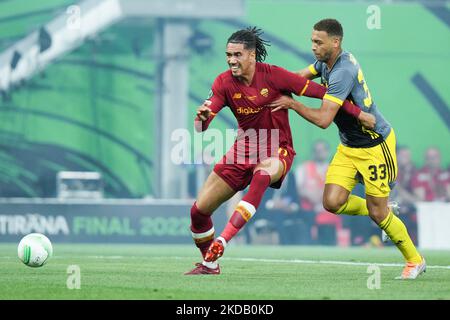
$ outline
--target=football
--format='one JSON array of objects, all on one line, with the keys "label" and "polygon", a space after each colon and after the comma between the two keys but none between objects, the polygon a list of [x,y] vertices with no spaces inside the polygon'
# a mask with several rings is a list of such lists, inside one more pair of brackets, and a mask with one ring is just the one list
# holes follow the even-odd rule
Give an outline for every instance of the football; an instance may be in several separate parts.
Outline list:
[{"label": "football", "polygon": [[45,235],[38,233],[31,233],[22,238],[18,246],[18,256],[21,261],[26,265],[32,267],[40,267],[44,265],[51,258],[53,254],[53,250],[52,245],[50,241]]}]

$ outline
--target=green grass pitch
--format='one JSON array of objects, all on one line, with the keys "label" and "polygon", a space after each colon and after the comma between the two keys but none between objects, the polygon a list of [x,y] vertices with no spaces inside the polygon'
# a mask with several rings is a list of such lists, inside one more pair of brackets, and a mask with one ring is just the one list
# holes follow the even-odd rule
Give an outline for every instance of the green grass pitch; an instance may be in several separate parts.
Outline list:
[{"label": "green grass pitch", "polygon": [[[401,273],[402,258],[395,247],[370,248],[305,247],[295,246],[254,246],[232,245],[226,250],[225,255],[220,261],[222,272],[221,276],[183,276],[184,272],[192,268],[194,262],[199,262],[199,253],[193,245],[139,245],[87,244],[56,244],[54,246],[54,257],[42,268],[31,268],[24,265],[17,259],[17,244],[0,244],[0,299],[141,299],[176,300],[221,299],[226,300],[321,299],[380,299],[450,299],[450,251],[423,251],[428,263],[427,272],[414,281],[403,281],[393,279]],[[70,275],[67,271],[69,265],[77,265],[80,269],[80,289],[68,289],[67,284]],[[368,289],[368,283],[377,284],[368,278],[376,275],[368,268],[372,263],[379,267],[380,283],[379,289]]]}]

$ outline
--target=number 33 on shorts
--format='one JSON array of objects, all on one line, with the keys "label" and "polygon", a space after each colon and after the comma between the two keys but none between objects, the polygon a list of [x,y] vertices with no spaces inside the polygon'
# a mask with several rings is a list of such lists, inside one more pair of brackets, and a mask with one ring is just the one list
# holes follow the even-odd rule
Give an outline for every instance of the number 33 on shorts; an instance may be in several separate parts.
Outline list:
[{"label": "number 33 on shorts", "polygon": [[375,147],[369,148],[371,152],[368,152],[368,159],[362,162],[366,165],[364,166],[358,166],[358,170],[361,174],[363,176],[367,194],[375,196],[388,196],[394,184],[397,173],[397,161],[395,151],[395,145],[392,140],[393,136],[393,132],[391,132],[387,139]]},{"label": "number 33 on shorts", "polygon": [[386,140],[375,146],[368,148],[351,148],[340,144],[327,172],[326,183],[337,184],[351,191],[359,180],[358,177],[362,176],[366,190],[366,194],[377,197],[387,197],[392,189],[397,173],[397,162],[395,150],[395,135],[392,129]]},{"label": "number 33 on shorts", "polygon": [[[380,164],[377,170],[377,166],[375,165],[371,165],[367,168],[370,170],[371,176],[368,178],[372,181],[375,181],[379,179],[383,181],[386,177],[386,164]],[[379,168],[379,172],[378,170]]]}]

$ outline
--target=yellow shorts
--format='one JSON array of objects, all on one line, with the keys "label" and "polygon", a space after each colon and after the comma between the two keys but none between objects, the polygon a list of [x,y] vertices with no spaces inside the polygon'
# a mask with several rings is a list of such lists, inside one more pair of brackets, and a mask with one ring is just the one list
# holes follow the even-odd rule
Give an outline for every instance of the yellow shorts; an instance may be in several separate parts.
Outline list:
[{"label": "yellow shorts", "polygon": [[364,183],[367,195],[378,197],[388,197],[393,186],[398,172],[396,154],[396,137],[393,129],[392,129],[386,140],[374,147],[366,148],[357,148],[347,147],[341,144],[338,146],[337,151],[328,169],[326,179],[326,184],[336,184],[341,186],[351,192],[355,185],[360,181]]}]

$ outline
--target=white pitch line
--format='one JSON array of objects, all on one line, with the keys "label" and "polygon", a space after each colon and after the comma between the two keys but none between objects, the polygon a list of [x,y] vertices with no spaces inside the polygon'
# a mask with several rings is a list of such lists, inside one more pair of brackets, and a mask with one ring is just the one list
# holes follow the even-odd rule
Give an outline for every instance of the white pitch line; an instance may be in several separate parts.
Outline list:
[{"label": "white pitch line", "polygon": [[[366,266],[375,265],[385,267],[403,267],[405,264],[393,263],[357,262],[345,261],[323,260],[319,260],[283,259],[274,259],[252,258],[238,258],[227,257],[221,259],[223,260],[249,262],[281,263],[304,264],[313,264],[336,265],[345,265],[362,266]],[[111,256],[104,255],[102,256],[87,256],[82,258],[99,259],[117,259],[138,258],[142,259],[142,256],[116,256],[111,255]],[[150,256],[146,258],[153,259],[192,259],[189,257],[182,257],[178,256],[166,257],[165,256],[153,257]],[[434,269],[446,269],[450,270],[450,266],[431,265],[427,265],[427,268]],[[4,256],[0,258],[1,259],[9,259],[13,257]],[[52,257],[55,258],[60,258],[58,257]]]},{"label": "white pitch line", "polygon": [[[346,265],[365,266],[374,265],[386,267],[403,267],[405,264],[391,263],[381,263],[359,262],[342,261],[324,260],[304,260],[294,259],[290,260],[278,259],[270,259],[248,258],[222,258],[225,260],[229,260],[251,262],[259,262],[282,263],[307,264],[315,264],[338,265]],[[428,265],[427,264],[427,268],[436,269],[449,269],[450,271],[450,266]]]},{"label": "white pitch line", "polygon": [[[112,256],[104,255],[100,255],[98,256],[87,256],[87,258],[94,259],[124,259],[128,257],[123,256],[111,255]],[[138,258],[138,256],[130,256],[129,258]]]},{"label": "white pitch line", "polygon": [[[256,262],[279,263],[307,264],[314,264],[337,265],[343,265],[366,266],[375,265],[379,266],[388,267],[403,267],[404,264],[395,263],[357,262],[345,261],[323,260],[316,260],[284,259],[275,259],[253,258],[243,258],[223,257],[222,260],[250,262]],[[427,265],[427,268],[434,269],[449,269],[450,271],[450,266],[431,265]],[[188,257],[173,256],[175,257],[152,257],[159,259],[187,259]]]},{"label": "white pitch line", "polygon": [[[239,258],[225,257],[220,259],[224,260],[250,262],[256,262],[279,263],[307,264],[314,264],[337,265],[343,265],[366,266],[375,265],[379,266],[388,267],[403,267],[404,264],[395,263],[357,262],[345,261],[323,260],[311,260],[289,259],[291,260],[283,259],[275,259],[253,258]],[[427,268],[436,269],[449,269],[450,271],[450,266],[431,265],[427,265]],[[175,257],[152,257],[159,259],[188,259],[188,257],[173,256]]]}]

